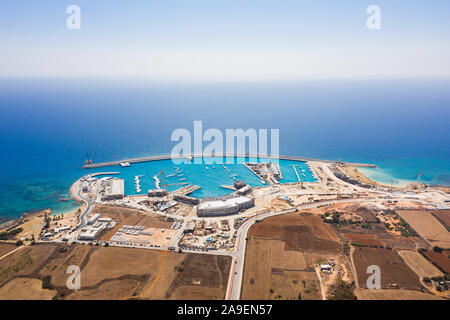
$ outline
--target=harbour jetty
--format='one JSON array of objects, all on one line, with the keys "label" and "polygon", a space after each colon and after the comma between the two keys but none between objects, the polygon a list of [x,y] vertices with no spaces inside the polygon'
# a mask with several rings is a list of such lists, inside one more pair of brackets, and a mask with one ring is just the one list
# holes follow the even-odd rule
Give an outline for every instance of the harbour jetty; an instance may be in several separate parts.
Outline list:
[{"label": "harbour jetty", "polygon": [[[300,161],[306,162],[309,161],[315,161],[327,163],[332,163],[348,165],[356,167],[376,168],[377,166],[373,164],[359,163],[353,163],[338,161],[318,159],[307,158],[295,156],[280,156],[276,157],[272,156],[262,156],[246,154],[234,154],[236,155],[227,154],[223,155],[217,154],[216,157],[244,157],[255,158],[278,159]],[[130,163],[128,164],[136,163],[152,161],[163,160],[177,159],[187,161],[186,156],[181,156],[162,155],[158,156],[153,156],[138,158],[123,160],[107,162],[97,163],[92,163],[86,164],[82,167],[86,169],[120,165],[122,163]],[[202,155],[190,155],[189,157],[193,158],[202,157]]]},{"label": "harbour jetty", "polygon": [[294,170],[296,175],[299,182],[301,181],[301,179],[298,173],[295,165],[290,165],[292,166]]}]

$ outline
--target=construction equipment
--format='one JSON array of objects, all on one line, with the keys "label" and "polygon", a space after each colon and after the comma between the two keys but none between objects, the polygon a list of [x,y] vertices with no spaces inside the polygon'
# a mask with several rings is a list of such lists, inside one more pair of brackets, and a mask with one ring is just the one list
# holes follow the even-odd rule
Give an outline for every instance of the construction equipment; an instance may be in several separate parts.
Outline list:
[{"label": "construction equipment", "polygon": [[[164,175],[165,169],[162,170],[156,175],[155,176],[161,175],[161,182],[159,185],[161,189],[166,189],[166,193],[167,192],[163,199],[165,200],[163,201],[168,201],[169,199],[169,188],[167,188],[171,185],[178,185],[182,184],[182,182],[176,183],[164,183]],[[167,199],[166,197],[167,195]]]}]

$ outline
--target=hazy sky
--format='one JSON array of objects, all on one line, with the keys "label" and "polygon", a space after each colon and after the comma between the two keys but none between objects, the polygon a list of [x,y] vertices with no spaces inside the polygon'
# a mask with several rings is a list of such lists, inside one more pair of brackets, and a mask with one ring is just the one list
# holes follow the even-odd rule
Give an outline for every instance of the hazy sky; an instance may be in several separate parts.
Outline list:
[{"label": "hazy sky", "polygon": [[[223,81],[243,81],[348,78],[450,77],[450,1],[446,0],[370,0],[164,0],[120,1],[102,0],[13,0],[0,2],[0,77],[142,77],[156,80]],[[81,8],[81,30],[66,29],[67,7],[73,3]],[[366,26],[367,15],[366,10],[369,5],[378,5],[381,9],[381,30],[369,30]]]}]

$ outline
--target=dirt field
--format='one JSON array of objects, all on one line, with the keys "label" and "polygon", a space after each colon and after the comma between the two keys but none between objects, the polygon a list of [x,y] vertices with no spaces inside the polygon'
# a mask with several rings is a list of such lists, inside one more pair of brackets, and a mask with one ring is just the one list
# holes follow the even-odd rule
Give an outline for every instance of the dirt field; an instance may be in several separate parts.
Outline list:
[{"label": "dirt field", "polygon": [[450,250],[447,250],[442,253],[438,253],[433,251],[427,251],[424,253],[428,258],[434,262],[444,270],[448,273],[450,273],[450,260],[449,256],[450,254]]},{"label": "dirt field", "polygon": [[385,245],[383,241],[378,240],[374,234],[369,234],[349,233],[345,233],[341,235],[346,239],[351,241],[351,243],[361,244],[365,245],[374,246],[383,246]]},{"label": "dirt field", "polygon": [[281,238],[286,244],[286,250],[293,251],[295,250],[300,251],[306,250],[323,251],[332,251],[337,253],[341,248],[340,243],[334,241],[323,239],[317,237],[313,230],[312,226],[284,226],[283,231],[283,235]]},{"label": "dirt field", "polygon": [[0,287],[9,279],[15,276],[31,274],[41,269],[43,263],[50,257],[56,248],[56,246],[50,245],[37,245],[33,246],[25,247],[0,260]]},{"label": "dirt field", "polygon": [[450,210],[434,210],[430,211],[436,218],[448,228],[450,228]]},{"label": "dirt field", "polygon": [[42,281],[38,279],[28,278],[15,278],[4,286],[0,288],[0,299],[5,300],[50,300],[56,294],[56,290],[48,290],[42,288]]},{"label": "dirt field", "polygon": [[17,246],[15,244],[11,243],[0,243],[0,257],[1,257],[17,248]]},{"label": "dirt field", "polygon": [[361,288],[367,288],[366,281],[369,276],[367,273],[367,267],[374,265],[379,266],[381,271],[381,288],[387,288],[410,289],[421,290],[421,285],[418,276],[411,270],[394,250],[369,248],[356,248],[353,255],[359,282]]},{"label": "dirt field", "polygon": [[359,300],[442,300],[443,298],[429,294],[418,291],[408,290],[391,290],[387,289],[375,290],[360,289],[356,289],[355,292]]},{"label": "dirt field", "polygon": [[[173,299],[224,299],[228,280],[231,261],[231,257],[214,255],[208,255],[188,254],[179,266],[177,274],[168,291],[166,298]],[[202,292],[200,296],[198,292]]]},{"label": "dirt field", "polygon": [[270,292],[270,300],[297,300],[299,299],[304,300],[321,300],[320,286],[315,272],[297,271],[289,271],[272,269],[272,280]]},{"label": "dirt field", "polygon": [[142,281],[145,280],[145,277],[141,278],[123,278],[119,280],[111,280],[91,289],[87,288],[80,290],[74,292],[67,297],[68,300],[120,300],[135,297],[142,285]]},{"label": "dirt field", "polygon": [[[325,260],[332,256],[336,257],[342,248],[337,236],[331,226],[324,223],[319,215],[308,212],[293,213],[266,219],[260,223],[255,224],[249,229],[245,262],[242,295],[242,299],[269,299],[279,297],[276,299],[297,299],[299,294],[305,299],[320,299],[320,293],[314,291],[311,282],[302,292],[303,280],[312,281],[310,274],[311,269],[316,259],[321,258]],[[313,278],[317,281],[316,275],[311,273]]]},{"label": "dirt field", "polygon": [[421,278],[425,277],[442,276],[442,272],[440,271],[427,260],[419,253],[415,251],[402,250],[397,252],[400,256],[413,271]]},{"label": "dirt field", "polygon": [[430,212],[423,210],[397,210],[398,214],[408,223],[412,226],[413,229],[433,246],[438,246],[444,248],[450,248],[450,234],[445,228]]},{"label": "dirt field", "polygon": [[363,220],[365,222],[369,222],[374,223],[377,221],[375,216],[372,212],[372,211],[367,208],[362,206],[358,206],[353,212],[360,216]]},{"label": "dirt field", "polygon": [[[128,248],[90,246],[86,245],[61,245],[51,244],[25,247],[0,260],[0,299],[51,299],[55,297],[62,299],[162,299],[171,298],[190,299],[194,297],[208,299],[224,299],[231,261],[229,257]],[[66,288],[66,282],[69,276],[66,272],[68,265],[78,265],[81,270],[81,290],[72,291]],[[42,289],[42,278],[50,276],[49,290]]]},{"label": "dirt field", "polygon": [[[107,248],[101,247],[93,251],[86,266],[82,269],[82,286],[92,286],[99,283],[104,280],[109,279],[115,279],[127,275],[140,275],[153,274],[157,272],[161,254],[165,254],[161,251],[129,248],[109,247]],[[176,253],[167,253],[170,255],[174,255]]]},{"label": "dirt field", "polygon": [[250,228],[248,236],[251,237],[261,237],[269,239],[272,238],[281,238],[283,233],[285,232],[284,227],[289,226],[309,226],[311,230],[317,238],[338,242],[340,240],[331,226],[323,222],[320,216],[307,212],[294,212],[288,214],[265,219],[263,222],[255,224]]},{"label": "dirt field", "polygon": [[307,270],[307,264],[302,253],[297,251],[285,251],[285,245],[283,241],[277,240],[249,239],[247,246],[243,284],[242,299],[270,299],[270,290],[272,285],[273,269],[282,270]]},{"label": "dirt field", "polygon": [[67,281],[68,275],[66,271],[69,265],[77,265],[82,269],[86,264],[90,253],[94,251],[97,247],[85,246],[80,246],[63,246],[67,251],[63,252],[59,252],[59,249],[55,251],[53,258],[41,269],[40,274],[43,275],[51,275],[52,284],[56,286],[65,286]]},{"label": "dirt field", "polygon": [[185,286],[183,285],[176,288],[170,296],[169,299],[174,300],[220,300],[224,299],[224,293],[222,289],[202,286],[197,286],[193,285]]}]

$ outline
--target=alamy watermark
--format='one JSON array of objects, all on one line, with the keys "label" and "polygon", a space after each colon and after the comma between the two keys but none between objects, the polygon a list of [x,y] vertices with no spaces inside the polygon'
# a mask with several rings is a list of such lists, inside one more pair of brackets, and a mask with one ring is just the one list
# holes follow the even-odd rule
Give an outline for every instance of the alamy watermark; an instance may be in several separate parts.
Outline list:
[{"label": "alamy watermark", "polygon": [[371,5],[367,7],[366,12],[369,15],[366,22],[366,25],[369,30],[380,30],[381,28],[381,10],[379,6],[375,5]]},{"label": "alamy watermark", "polygon": [[66,26],[68,30],[77,30],[81,29],[81,10],[79,6],[75,5],[71,5],[67,7],[66,12],[69,16],[66,21]]},{"label": "alamy watermark", "polygon": [[[216,128],[210,128],[204,131],[202,121],[194,121],[193,134],[187,129],[183,128],[179,128],[173,131],[171,135],[171,142],[178,142],[172,149],[171,154],[171,158],[174,163],[185,163],[193,157],[193,164],[202,164],[202,157],[207,162],[222,163],[224,156],[226,163],[246,162],[244,159],[238,158],[243,156],[256,157],[260,156],[264,157],[268,156],[276,162],[279,157],[279,129],[258,129],[250,128],[245,130],[241,128],[235,129],[225,129],[225,134],[220,130]],[[269,141],[270,143],[270,154],[269,151]]]},{"label": "alamy watermark", "polygon": [[368,278],[366,282],[367,288],[371,290],[376,289],[381,289],[381,271],[379,266],[375,265],[369,265],[366,270],[367,274],[371,274]]},{"label": "alamy watermark", "polygon": [[66,271],[67,274],[71,274],[68,278],[66,282],[66,287],[71,290],[79,290],[81,287],[81,271],[79,266],[75,265],[69,265]]}]

